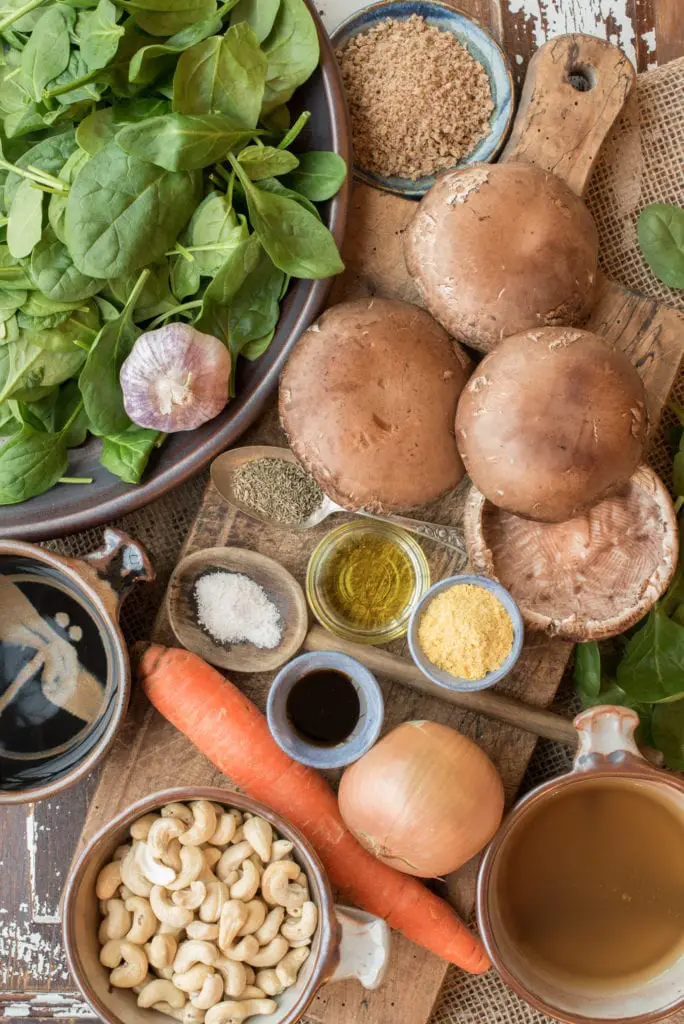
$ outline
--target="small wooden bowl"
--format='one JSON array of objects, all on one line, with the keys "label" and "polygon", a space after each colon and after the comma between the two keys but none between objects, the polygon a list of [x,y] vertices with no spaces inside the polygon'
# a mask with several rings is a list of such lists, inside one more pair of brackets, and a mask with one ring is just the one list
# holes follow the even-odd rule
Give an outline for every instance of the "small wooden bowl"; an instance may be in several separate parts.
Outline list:
[{"label": "small wooden bowl", "polygon": [[[218,547],[199,551],[184,558],[176,567],[169,582],[166,597],[168,617],[175,636],[183,646],[218,667],[237,672],[263,672],[277,669],[296,654],[303,644],[308,627],[308,613],[306,601],[302,588],[290,573],[275,560],[251,550],[235,547]],[[271,649],[259,648],[247,642],[230,645],[215,641],[198,623],[196,598],[194,592],[196,582],[202,575],[213,570],[224,570],[235,573],[243,573],[261,585],[279,610],[283,625],[283,635],[278,647]]]}]

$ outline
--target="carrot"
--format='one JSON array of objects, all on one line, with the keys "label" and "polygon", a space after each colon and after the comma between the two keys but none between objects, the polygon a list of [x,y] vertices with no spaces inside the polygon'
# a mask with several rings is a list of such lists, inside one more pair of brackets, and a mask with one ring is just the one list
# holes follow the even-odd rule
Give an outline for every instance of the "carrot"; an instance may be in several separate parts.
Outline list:
[{"label": "carrot", "polygon": [[211,762],[252,797],[268,805],[300,829],[316,849],[334,886],[352,903],[387,920],[388,924],[430,951],[472,973],[482,973],[491,966],[480,940],[470,932],[447,903],[431,893],[421,882],[381,863],[360,846],[342,821],[335,794],[320,774],[292,759],[274,742],[265,717],[245,695],[199,657],[184,650],[150,645],[138,661],[138,676],[150,701],[175,727],[182,731]]}]

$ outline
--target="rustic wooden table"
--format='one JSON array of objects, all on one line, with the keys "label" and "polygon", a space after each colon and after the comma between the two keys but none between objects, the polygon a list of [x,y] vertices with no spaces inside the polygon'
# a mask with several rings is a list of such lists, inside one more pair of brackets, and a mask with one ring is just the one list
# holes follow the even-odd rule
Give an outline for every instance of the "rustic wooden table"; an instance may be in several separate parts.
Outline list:
[{"label": "rustic wooden table", "polygon": [[[63,882],[97,779],[95,775],[55,799],[35,805],[0,810],[0,1018],[73,1019],[91,1016],[69,977],[60,941],[59,904]],[[491,27],[508,53],[517,77],[522,81],[530,55],[546,39],[562,33],[576,31],[599,35],[622,47],[640,72],[684,54],[684,0],[458,0],[457,5]],[[328,29],[333,28],[359,5],[358,0],[320,0],[318,6]]]}]

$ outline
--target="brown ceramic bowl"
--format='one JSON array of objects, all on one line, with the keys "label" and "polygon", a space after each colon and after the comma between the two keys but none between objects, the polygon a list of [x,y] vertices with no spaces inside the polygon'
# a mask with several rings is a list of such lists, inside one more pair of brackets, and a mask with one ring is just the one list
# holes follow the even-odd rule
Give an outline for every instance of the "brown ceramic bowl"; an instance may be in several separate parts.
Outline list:
[{"label": "brown ceramic bowl", "polygon": [[100,870],[127,836],[129,827],[137,818],[170,802],[204,799],[257,814],[268,820],[279,834],[293,843],[293,856],[308,876],[311,895],[319,910],[319,923],[313,939],[311,955],[301,968],[296,984],[276,998],[278,1009],[272,1016],[258,1018],[266,1024],[292,1024],[299,1020],[318,990],[325,982],[355,977],[367,988],[376,988],[383,978],[389,951],[389,930],[385,922],[361,911],[335,907],[330,884],[317,854],[300,832],[269,808],[241,794],[227,789],[194,787],[171,789],[151,795],[126,809],[95,835],[72,867],[66,884],[63,905],[63,926],[64,944],[71,974],[95,1014],[108,1024],[168,1024],[170,1018],[154,1010],[139,1008],[132,990],[110,988],[108,970],[99,963],[98,925],[101,919],[94,885]]},{"label": "brown ceramic bowl", "polygon": [[103,548],[80,560],[66,558],[32,544],[0,540],[0,805],[40,800],[69,786],[92,770],[109,748],[126,711],[130,692],[130,667],[126,645],[118,623],[119,607],[130,585],[139,580],[152,580],[154,575],[144,550],[123,532],[106,529]]}]

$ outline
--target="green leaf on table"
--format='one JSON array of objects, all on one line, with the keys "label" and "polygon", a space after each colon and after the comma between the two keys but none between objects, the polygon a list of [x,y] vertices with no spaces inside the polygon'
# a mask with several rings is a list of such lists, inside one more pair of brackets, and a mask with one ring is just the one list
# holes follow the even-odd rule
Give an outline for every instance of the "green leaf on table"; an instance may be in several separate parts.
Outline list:
[{"label": "green leaf on table", "polygon": [[684,699],[672,702],[660,703],[654,706],[651,721],[651,732],[654,746],[665,755],[665,763],[668,768],[679,771],[684,771]]},{"label": "green leaf on table", "polygon": [[286,174],[298,167],[299,161],[295,155],[283,149],[267,146],[252,145],[245,148],[238,155],[239,161],[251,180],[256,181],[265,178],[275,177]]},{"label": "green leaf on table", "polygon": [[266,71],[266,59],[251,28],[245,22],[232,27],[222,36],[213,36],[184,51],[178,61],[173,81],[173,110],[179,113],[192,114],[224,113],[246,128],[256,128],[263,96]]},{"label": "green leaf on table", "polygon": [[9,250],[12,256],[18,259],[28,256],[40,239],[42,232],[42,223],[43,191],[35,187],[31,181],[24,180],[16,192],[9,211],[9,217],[7,227],[7,242]]},{"label": "green leaf on table", "polygon": [[597,698],[601,689],[601,656],[597,642],[578,643],[575,649],[574,674],[574,679],[577,691],[585,706],[590,706]]},{"label": "green leaf on table", "polygon": [[19,431],[11,437],[0,450],[0,505],[16,504],[43,493],[51,488],[66,472],[68,460],[66,433],[45,433],[25,423]]},{"label": "green leaf on table", "polygon": [[159,432],[142,427],[132,426],[123,432],[103,439],[103,446],[100,461],[105,468],[126,483],[135,484],[139,482],[146,467],[151,453],[163,437]]},{"label": "green leaf on table", "polygon": [[48,226],[44,230],[40,241],[35,245],[31,257],[31,273],[36,286],[44,296],[58,301],[69,302],[88,299],[102,289],[103,281],[83,275],[76,267],[67,248],[56,236],[52,228]]},{"label": "green leaf on table", "polygon": [[631,699],[645,703],[652,703],[677,699],[684,695],[684,627],[672,621],[656,606],[649,614],[644,623],[632,637],[627,646],[626,653],[617,669],[617,682]]},{"label": "green leaf on table", "polygon": [[246,21],[252,29],[259,43],[263,42],[271,33],[280,5],[281,0],[239,0],[231,15],[230,24],[234,25]]},{"label": "green leaf on table", "polygon": [[120,12],[111,0],[100,0],[96,8],[91,11],[86,10],[78,15],[75,33],[88,72],[104,68],[116,55],[120,40],[124,33],[124,27],[116,23]]},{"label": "green leaf on table", "polygon": [[121,128],[116,137],[117,143],[125,152],[169,170],[198,170],[223,160],[228,153],[248,141],[254,135],[254,129],[242,129],[224,114],[187,115],[172,113]]},{"label": "green leaf on table", "polygon": [[59,3],[46,10],[39,19],[22,52],[22,75],[25,88],[36,102],[41,102],[44,89],[66,69],[70,58],[70,32],[73,28],[75,19],[74,11],[70,7]]},{"label": "green leaf on table", "polygon": [[315,202],[321,202],[331,198],[337,193],[344,182],[347,175],[347,167],[345,162],[337,153],[325,151],[310,151],[299,155],[299,166],[288,177],[285,184],[295,191]]},{"label": "green leaf on table", "polygon": [[639,215],[637,227],[639,245],[644,258],[655,275],[660,281],[673,288],[684,289],[684,208],[672,205],[658,203],[647,206]]},{"label": "green leaf on table", "polygon": [[153,36],[172,36],[200,21],[216,14],[216,0],[117,0],[118,4],[135,17],[136,22],[143,30]]},{"label": "green leaf on table", "polygon": [[91,277],[108,278],[121,276],[157,260],[175,241],[178,234],[188,221],[197,203],[201,180],[196,172],[172,172],[127,154],[114,142],[101,149],[77,174],[71,188],[67,204],[65,227],[67,246],[75,264],[81,272]]},{"label": "green leaf on table", "polygon": [[263,43],[263,49],[267,59],[266,85],[263,100],[263,109],[265,113],[288,102],[295,90],[309,78],[318,65],[320,53],[317,28],[304,0],[281,0],[272,30]]},{"label": "green leaf on table", "polygon": [[311,279],[325,278],[341,272],[344,268],[335,241],[324,224],[293,199],[265,191],[251,182],[236,159],[231,156],[230,161],[237,173],[247,202],[250,221],[263,247],[277,267],[292,277]]}]

